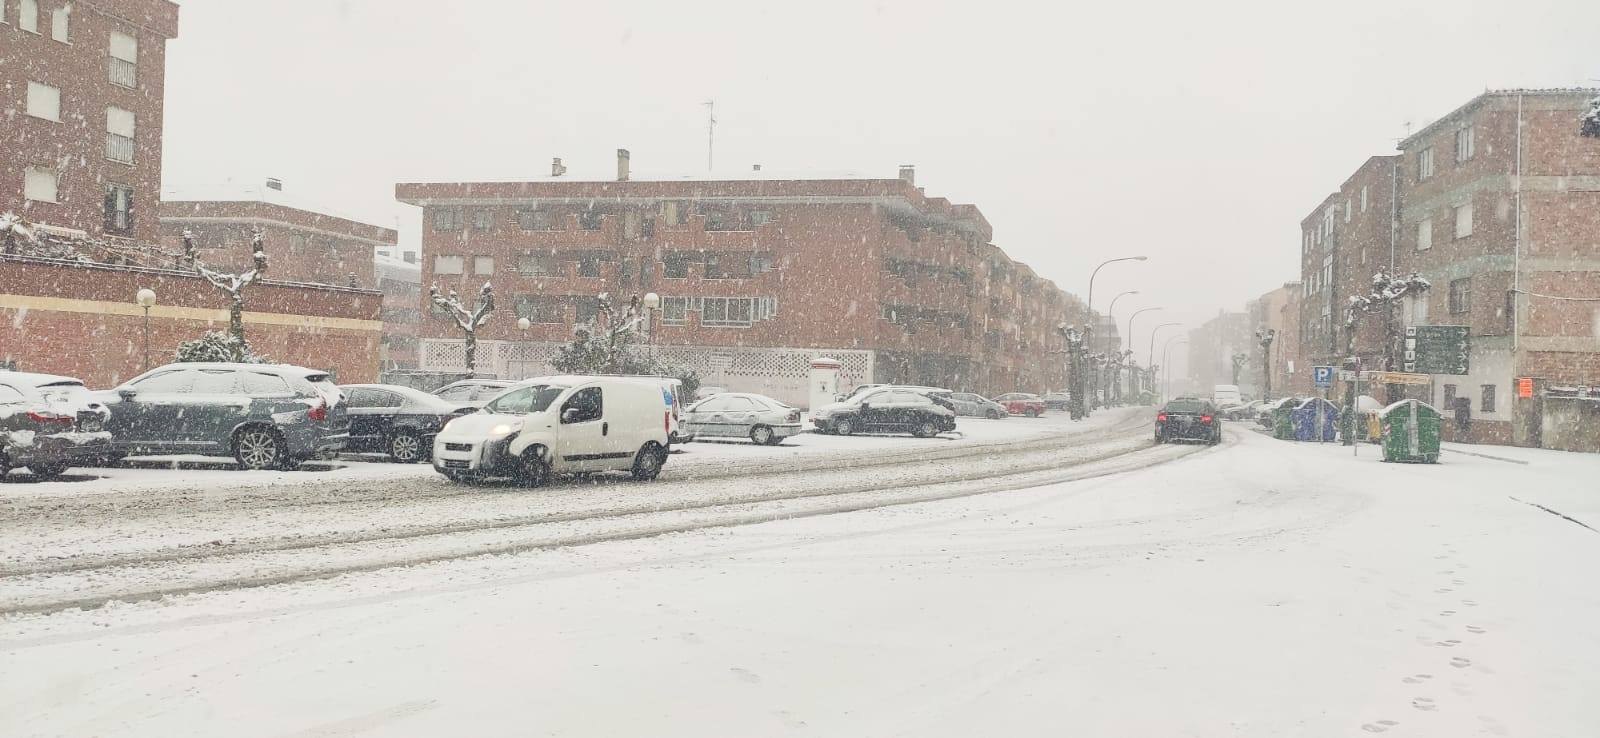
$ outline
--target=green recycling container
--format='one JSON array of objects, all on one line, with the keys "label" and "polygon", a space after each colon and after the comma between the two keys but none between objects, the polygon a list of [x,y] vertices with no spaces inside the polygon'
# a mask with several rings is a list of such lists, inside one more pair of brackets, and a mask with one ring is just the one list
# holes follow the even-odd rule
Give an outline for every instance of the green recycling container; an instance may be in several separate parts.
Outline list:
[{"label": "green recycling container", "polygon": [[1435,408],[1418,400],[1408,399],[1392,404],[1380,411],[1381,433],[1384,462],[1437,463],[1440,449],[1441,415]]},{"label": "green recycling container", "polygon": [[1301,402],[1298,398],[1286,397],[1275,404],[1271,410],[1273,434],[1274,438],[1282,440],[1295,440],[1293,417],[1293,409]]}]

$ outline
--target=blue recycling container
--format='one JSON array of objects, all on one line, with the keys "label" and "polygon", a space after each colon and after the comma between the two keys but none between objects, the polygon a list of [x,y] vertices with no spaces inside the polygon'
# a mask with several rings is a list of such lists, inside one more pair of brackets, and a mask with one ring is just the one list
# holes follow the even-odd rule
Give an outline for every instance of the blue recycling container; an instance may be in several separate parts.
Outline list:
[{"label": "blue recycling container", "polygon": [[[1314,397],[1301,402],[1291,413],[1296,441],[1336,441],[1340,411],[1337,405],[1320,397]],[[1319,432],[1319,413],[1321,413],[1320,428]]]}]

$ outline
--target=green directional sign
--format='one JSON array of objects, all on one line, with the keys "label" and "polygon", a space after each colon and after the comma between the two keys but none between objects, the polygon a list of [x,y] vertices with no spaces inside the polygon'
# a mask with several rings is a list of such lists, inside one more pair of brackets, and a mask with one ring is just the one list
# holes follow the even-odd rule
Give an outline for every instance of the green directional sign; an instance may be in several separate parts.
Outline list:
[{"label": "green directional sign", "polygon": [[1469,351],[1470,331],[1468,326],[1408,326],[1405,330],[1404,368],[1406,372],[1429,374],[1464,375],[1469,371]]}]

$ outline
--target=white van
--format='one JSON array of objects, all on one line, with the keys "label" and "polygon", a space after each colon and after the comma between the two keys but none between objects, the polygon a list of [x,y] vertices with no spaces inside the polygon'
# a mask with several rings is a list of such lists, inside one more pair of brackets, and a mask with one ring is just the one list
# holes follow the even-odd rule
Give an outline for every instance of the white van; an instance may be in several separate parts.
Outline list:
[{"label": "white van", "polygon": [[1242,395],[1237,385],[1214,385],[1212,401],[1219,408],[1224,408],[1243,404]]},{"label": "white van", "polygon": [[655,479],[667,457],[672,418],[670,391],[652,379],[593,376],[555,376],[526,380],[513,386],[475,413],[451,420],[435,437],[433,449],[434,469],[453,480],[491,476],[514,477],[533,487],[544,483],[554,474],[629,470],[639,480]]}]

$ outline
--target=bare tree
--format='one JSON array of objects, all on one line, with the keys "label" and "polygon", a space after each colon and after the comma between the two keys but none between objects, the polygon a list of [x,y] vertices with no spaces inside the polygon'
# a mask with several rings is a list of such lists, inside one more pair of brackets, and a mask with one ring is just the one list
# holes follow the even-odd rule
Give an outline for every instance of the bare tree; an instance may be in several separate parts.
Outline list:
[{"label": "bare tree", "polygon": [[229,298],[229,333],[232,339],[231,349],[234,361],[244,361],[248,351],[242,318],[245,307],[244,293],[249,286],[260,280],[268,269],[268,259],[264,249],[263,235],[258,231],[254,232],[251,240],[252,258],[252,268],[238,274],[221,272],[210,269],[197,259],[193,233],[186,230],[182,235],[184,247],[184,263],[191,266],[214,287]]},{"label": "bare tree", "polygon": [[465,344],[465,359],[467,371],[475,374],[476,368],[477,329],[485,323],[494,306],[492,287],[487,281],[480,289],[476,306],[470,309],[461,301],[456,291],[452,289],[446,294],[441,294],[437,284],[431,285],[429,294],[431,303],[444,310],[462,332]]},{"label": "bare tree", "polygon": [[1589,101],[1589,106],[1587,110],[1580,118],[1580,134],[1589,137],[1600,138],[1600,96]]}]

